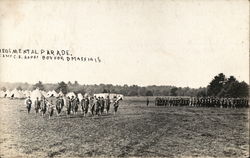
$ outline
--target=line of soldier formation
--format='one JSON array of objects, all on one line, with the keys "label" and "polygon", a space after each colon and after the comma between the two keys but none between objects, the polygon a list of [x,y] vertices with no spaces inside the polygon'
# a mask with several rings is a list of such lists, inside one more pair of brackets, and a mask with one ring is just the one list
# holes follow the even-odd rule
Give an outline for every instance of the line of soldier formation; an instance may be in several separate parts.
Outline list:
[{"label": "line of soldier formation", "polygon": [[43,117],[48,113],[50,119],[50,117],[56,112],[58,117],[60,115],[65,111],[68,116],[72,114],[77,114],[80,110],[81,107],[81,113],[85,116],[93,116],[95,115],[99,116],[106,113],[107,115],[109,112],[111,107],[113,106],[113,110],[115,115],[118,110],[119,105],[119,101],[123,98],[114,96],[113,98],[109,98],[109,96],[105,97],[107,98],[101,97],[84,97],[84,98],[80,100],[77,96],[67,97],[60,96],[55,98],[56,97],[49,98],[41,97],[41,99],[37,98],[32,104],[32,101],[29,96],[25,101],[26,107],[28,111],[29,114],[33,105],[36,114],[41,113]]},{"label": "line of soldier formation", "polygon": [[209,107],[228,108],[248,108],[249,106],[249,100],[246,98],[224,98],[208,97],[204,97],[182,98],[164,97],[157,97],[155,100],[155,105],[158,106],[184,106],[203,107]]}]

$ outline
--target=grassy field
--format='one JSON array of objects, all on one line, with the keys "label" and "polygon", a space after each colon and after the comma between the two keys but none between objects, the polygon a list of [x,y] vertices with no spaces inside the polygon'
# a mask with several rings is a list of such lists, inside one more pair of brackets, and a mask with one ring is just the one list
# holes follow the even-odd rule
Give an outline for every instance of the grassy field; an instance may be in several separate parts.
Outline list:
[{"label": "grassy field", "polygon": [[121,103],[117,115],[110,114],[98,117],[83,117],[80,113],[74,116],[68,117],[64,114],[58,117],[54,115],[50,120],[48,117],[42,118],[40,114],[36,115],[33,110],[28,115],[23,100],[18,100],[0,99],[0,157],[77,157],[106,156],[125,157],[129,156],[150,157],[249,157],[249,142],[248,109],[230,109],[208,108],[180,107],[155,107],[152,101],[150,106],[146,107],[145,102],[146,98],[125,98]]}]

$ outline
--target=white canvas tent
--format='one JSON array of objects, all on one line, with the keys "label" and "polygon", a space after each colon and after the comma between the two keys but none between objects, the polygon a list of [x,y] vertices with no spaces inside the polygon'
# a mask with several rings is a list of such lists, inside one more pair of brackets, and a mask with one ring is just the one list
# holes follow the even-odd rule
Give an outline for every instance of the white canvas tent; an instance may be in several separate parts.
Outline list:
[{"label": "white canvas tent", "polygon": [[66,97],[70,97],[71,99],[72,95],[75,99],[76,96],[74,92],[70,92],[66,94]]},{"label": "white canvas tent", "polygon": [[26,90],[22,93],[24,94],[26,98],[30,96],[31,95],[31,91]]},{"label": "white canvas tent", "polygon": [[52,93],[52,91],[48,91],[45,96],[46,98],[50,97],[51,93]]},{"label": "white canvas tent", "polygon": [[47,93],[45,91],[41,91],[42,95],[45,97],[47,97]]},{"label": "white canvas tent", "polygon": [[60,96],[64,96],[63,92],[61,91],[57,94]]},{"label": "white canvas tent", "polygon": [[10,92],[10,96],[13,98],[17,98],[20,99],[25,98],[24,94],[20,91],[19,91],[16,89],[15,89]]},{"label": "white canvas tent", "polygon": [[109,93],[97,93],[99,94],[94,94],[94,96],[98,98],[98,97],[102,97],[107,98],[107,96],[110,96]]},{"label": "white canvas tent", "polygon": [[55,90],[51,91],[50,90],[47,94],[47,97],[58,97],[59,96]]},{"label": "white canvas tent", "polygon": [[39,100],[44,96],[40,90],[38,89],[34,90],[33,90],[30,97],[32,101],[32,102],[36,100],[38,97]]},{"label": "white canvas tent", "polygon": [[5,94],[5,92],[4,91],[0,91],[0,97],[3,98]]},{"label": "white canvas tent", "polygon": [[116,96],[118,98],[122,98],[122,100],[124,96],[122,94],[108,93],[97,93],[99,94],[94,94],[94,96],[99,97],[107,98],[108,95],[110,99],[114,98]]},{"label": "white canvas tent", "polygon": [[6,91],[4,96],[8,98],[12,97],[11,96],[11,92],[8,90]]},{"label": "white canvas tent", "polygon": [[89,97],[89,95],[90,94],[86,93],[85,92],[84,97]]},{"label": "white canvas tent", "polygon": [[80,101],[84,98],[82,94],[80,93],[78,93],[77,96],[78,97]]}]

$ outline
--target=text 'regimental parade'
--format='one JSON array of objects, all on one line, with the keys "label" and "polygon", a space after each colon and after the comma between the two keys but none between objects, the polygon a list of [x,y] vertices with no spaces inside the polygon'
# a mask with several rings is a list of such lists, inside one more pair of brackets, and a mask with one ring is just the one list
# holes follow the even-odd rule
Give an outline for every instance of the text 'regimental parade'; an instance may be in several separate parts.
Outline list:
[{"label": "text 'regimental parade'", "polygon": [[71,50],[63,49],[21,49],[1,48],[0,51],[0,58],[18,59],[20,60],[24,59],[25,60],[40,60],[47,61],[52,60],[63,61],[67,61],[88,62],[99,63],[101,62],[101,58],[98,56],[75,56],[69,51]]}]

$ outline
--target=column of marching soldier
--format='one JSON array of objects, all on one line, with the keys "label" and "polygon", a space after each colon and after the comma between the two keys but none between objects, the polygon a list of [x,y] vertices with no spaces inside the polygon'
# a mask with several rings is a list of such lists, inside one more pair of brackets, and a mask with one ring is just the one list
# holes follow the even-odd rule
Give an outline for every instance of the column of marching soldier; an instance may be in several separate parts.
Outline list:
[{"label": "column of marching soldier", "polygon": [[249,106],[249,102],[248,98],[227,98],[209,97],[198,97],[186,98],[176,97],[178,98],[170,97],[157,97],[155,100],[155,105],[158,106],[185,106],[204,107],[210,107],[229,108],[248,108]]},{"label": "column of marching soldier", "polygon": [[49,119],[55,112],[53,111],[56,111],[58,116],[63,112],[63,108],[64,110],[68,116],[72,114],[77,114],[78,111],[79,113],[79,108],[81,108],[81,111],[84,116],[90,115],[94,116],[95,115],[99,116],[105,113],[108,114],[111,106],[112,104],[114,109],[114,113],[115,115],[117,111],[119,106],[119,101],[123,99],[122,98],[118,98],[115,96],[111,100],[108,95],[106,98],[102,97],[84,97],[84,98],[80,100],[77,96],[75,98],[74,96],[65,98],[61,96],[60,96],[56,98],[49,98],[41,97],[41,99],[37,98],[32,104],[32,101],[29,96],[25,101],[26,106],[29,114],[33,105],[36,114],[41,113],[43,117],[47,112],[49,115]]}]

